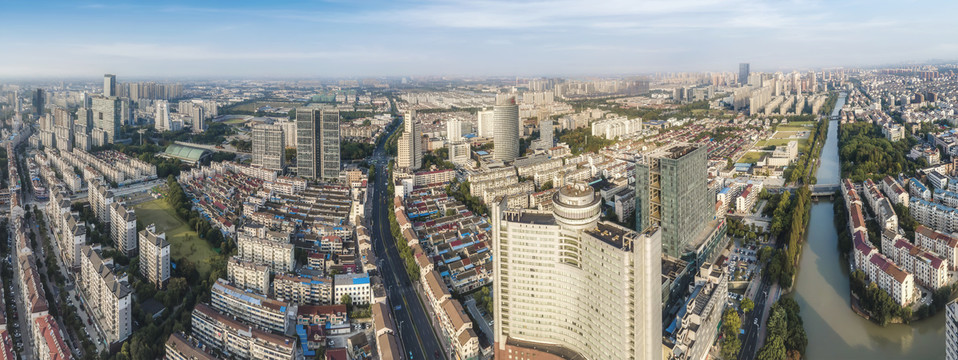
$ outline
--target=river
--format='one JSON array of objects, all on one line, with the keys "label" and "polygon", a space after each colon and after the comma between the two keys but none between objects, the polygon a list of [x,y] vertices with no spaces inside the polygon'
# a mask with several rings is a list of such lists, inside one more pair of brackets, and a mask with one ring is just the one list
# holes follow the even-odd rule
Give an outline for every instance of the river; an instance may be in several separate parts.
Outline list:
[{"label": "river", "polygon": [[[945,355],[944,326],[944,311],[929,319],[908,325],[892,325],[881,327],[855,314],[850,307],[848,271],[848,262],[842,258],[837,247],[837,233],[834,223],[833,205],[831,201],[824,200],[812,204],[807,243],[804,247],[793,296],[801,306],[801,311],[808,340],[806,359],[814,360],[831,359],[862,359],[873,360],[896,359],[943,359]],[[838,121],[832,120],[829,125],[827,140],[822,152],[821,164],[816,175],[819,184],[839,183],[840,171],[838,156]],[[843,95],[836,104],[835,115],[844,103]]]}]

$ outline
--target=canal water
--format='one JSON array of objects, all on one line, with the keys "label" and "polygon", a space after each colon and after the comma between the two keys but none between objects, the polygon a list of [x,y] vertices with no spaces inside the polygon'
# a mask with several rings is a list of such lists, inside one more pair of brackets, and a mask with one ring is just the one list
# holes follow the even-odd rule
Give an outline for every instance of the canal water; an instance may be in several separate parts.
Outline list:
[{"label": "canal water", "polygon": [[[892,325],[881,327],[855,314],[850,307],[848,262],[839,254],[832,201],[823,200],[813,204],[808,232],[808,239],[803,251],[793,296],[801,306],[801,311],[808,340],[806,359],[814,360],[833,359],[860,359],[873,360],[896,359],[944,359],[944,312],[926,320],[908,325]],[[838,154],[838,120],[829,123],[828,135],[817,174],[817,183],[822,184],[839,183],[840,173]],[[836,113],[844,103],[843,95],[836,105]]]}]

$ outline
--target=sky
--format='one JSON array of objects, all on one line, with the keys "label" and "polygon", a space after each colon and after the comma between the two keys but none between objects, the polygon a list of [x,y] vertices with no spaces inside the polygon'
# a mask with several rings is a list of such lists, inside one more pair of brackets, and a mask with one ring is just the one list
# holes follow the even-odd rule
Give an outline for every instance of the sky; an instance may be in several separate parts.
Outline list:
[{"label": "sky", "polygon": [[958,59],[958,1],[867,0],[835,1],[795,0],[567,0],[545,1],[456,0],[200,1],[42,1],[0,0],[0,78],[96,78],[105,73],[117,73],[118,79],[151,78],[299,78],[389,76],[600,76],[682,71],[737,71],[739,62],[749,62],[753,71],[798,70]]}]

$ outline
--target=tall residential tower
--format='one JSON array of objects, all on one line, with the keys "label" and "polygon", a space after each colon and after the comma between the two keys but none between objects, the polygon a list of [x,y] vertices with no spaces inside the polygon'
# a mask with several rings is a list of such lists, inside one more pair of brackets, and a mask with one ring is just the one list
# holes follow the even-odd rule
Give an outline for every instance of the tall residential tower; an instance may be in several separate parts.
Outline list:
[{"label": "tall residential tower", "polygon": [[410,110],[404,117],[403,121],[404,125],[404,129],[398,140],[397,147],[397,166],[402,169],[415,170],[419,169],[422,165],[422,141],[415,110]]},{"label": "tall residential tower", "polygon": [[340,153],[339,112],[335,110],[301,108],[296,110],[297,146],[297,174],[302,177],[312,179],[334,180],[339,178],[340,168]]},{"label": "tall residential tower", "polygon": [[282,171],[285,166],[285,139],[282,126],[276,125],[258,124],[253,127],[252,134],[252,165],[262,167],[266,169]]}]

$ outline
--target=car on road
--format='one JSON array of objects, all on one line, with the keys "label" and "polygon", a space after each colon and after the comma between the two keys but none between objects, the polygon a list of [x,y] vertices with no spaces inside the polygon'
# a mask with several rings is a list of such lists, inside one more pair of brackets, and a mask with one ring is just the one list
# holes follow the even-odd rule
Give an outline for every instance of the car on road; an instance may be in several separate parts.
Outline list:
[{"label": "car on road", "polygon": [[401,310],[401,305],[398,305],[394,307],[394,310],[398,311]]},{"label": "car on road", "polygon": [[753,322],[753,324],[757,326],[758,324],[757,325],[758,318],[755,318]]}]

